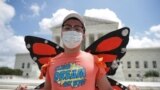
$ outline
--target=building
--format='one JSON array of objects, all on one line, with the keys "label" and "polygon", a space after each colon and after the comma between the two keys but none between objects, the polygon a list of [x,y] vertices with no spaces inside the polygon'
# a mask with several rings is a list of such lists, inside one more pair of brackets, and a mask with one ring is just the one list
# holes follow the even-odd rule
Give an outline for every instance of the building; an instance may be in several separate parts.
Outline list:
[{"label": "building", "polygon": [[[160,74],[160,47],[158,48],[151,48],[135,49],[129,49],[126,54],[122,59],[121,62],[122,60],[122,69],[125,74],[124,75],[126,80],[133,81],[143,81],[147,80],[144,76],[144,74],[148,71],[152,70],[156,71]],[[160,77],[159,77],[154,81],[160,81]]]},{"label": "building", "polygon": [[[145,82],[145,78],[143,76],[147,70],[154,70],[160,73],[160,48],[145,48],[143,49],[128,49],[128,50],[125,56],[122,58],[121,63],[118,68],[116,73],[113,77],[114,79],[124,81],[126,80],[131,81],[140,81],[144,80]],[[96,40],[103,35],[117,29],[118,28],[118,24],[117,22],[100,19],[83,16],[84,19],[86,27],[86,36],[83,47],[82,47],[83,49],[89,46],[92,42]],[[37,66],[32,59],[31,59],[29,54],[27,53],[25,54],[17,54],[16,57],[15,68],[17,69],[21,69],[23,72],[23,76],[28,77],[37,78],[39,74],[39,70]],[[57,26],[52,28],[52,40],[58,44],[62,46],[62,43],[60,39],[60,30],[61,26],[59,25]]]},{"label": "building", "polygon": [[23,77],[26,78],[37,78],[38,79],[39,74],[40,76],[39,72],[40,74],[40,70],[39,70],[37,65],[31,58],[29,53],[18,53],[20,54],[16,54],[16,59],[14,68],[17,69],[19,69],[23,71]]}]

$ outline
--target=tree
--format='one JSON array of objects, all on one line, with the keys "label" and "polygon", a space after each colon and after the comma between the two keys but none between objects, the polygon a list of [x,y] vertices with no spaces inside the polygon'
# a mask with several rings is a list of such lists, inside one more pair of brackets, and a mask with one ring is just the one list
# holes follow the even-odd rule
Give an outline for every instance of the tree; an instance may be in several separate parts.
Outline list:
[{"label": "tree", "polygon": [[158,80],[157,77],[159,77],[159,72],[154,70],[150,70],[146,72],[145,71],[144,78],[145,76],[146,80],[153,81],[154,82]]},{"label": "tree", "polygon": [[159,77],[159,72],[158,71],[150,70],[151,71],[147,71],[144,75],[144,77],[147,77],[145,78],[150,77]]},{"label": "tree", "polygon": [[13,75],[17,75],[21,76],[23,73],[23,71],[19,69],[14,69],[13,74]]},{"label": "tree", "polygon": [[23,71],[22,71],[19,69],[13,69],[6,67],[0,67],[0,75],[22,75]]}]

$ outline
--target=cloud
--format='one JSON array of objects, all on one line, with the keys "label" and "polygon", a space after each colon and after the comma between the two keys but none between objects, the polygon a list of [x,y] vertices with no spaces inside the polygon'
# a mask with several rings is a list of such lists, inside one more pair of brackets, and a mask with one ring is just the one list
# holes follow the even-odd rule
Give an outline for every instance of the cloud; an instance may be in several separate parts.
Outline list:
[{"label": "cloud", "polygon": [[119,24],[119,28],[123,26],[122,22],[118,17],[115,12],[107,8],[105,9],[89,9],[85,11],[84,16],[94,17],[97,18],[109,20],[118,22]]},{"label": "cloud", "polygon": [[160,47],[160,24],[158,25],[151,26],[149,30],[144,31],[144,34],[146,34],[142,36],[136,35],[130,36],[130,40],[129,43],[128,48],[149,48],[156,47]]},{"label": "cloud", "polygon": [[39,16],[40,8],[40,6],[36,3],[32,4],[30,7],[31,12],[32,10],[33,16]]},{"label": "cloud", "polygon": [[41,11],[42,11],[46,8],[47,4],[48,3],[44,2],[42,3],[44,4],[40,5],[38,3],[34,3],[28,8],[30,9],[32,13],[32,17],[37,16],[39,16]]},{"label": "cloud", "polygon": [[[40,5],[38,3],[34,3],[30,5],[29,9],[31,13],[32,14],[21,14],[19,18],[21,19],[19,20],[24,20],[29,18],[33,18],[37,16],[40,16],[40,12],[44,10],[47,6],[47,4],[48,3],[44,2]],[[25,4],[27,3],[23,0],[20,1],[24,4]]]},{"label": "cloud", "polygon": [[155,25],[150,28],[150,32],[154,34],[157,38],[160,38],[160,23],[159,25]]},{"label": "cloud", "polygon": [[18,36],[14,35],[14,32],[11,26],[10,27],[10,22],[14,16],[15,14],[15,9],[10,5],[5,3],[5,1],[0,1],[0,8],[1,6],[0,11],[0,62],[1,62],[0,66],[5,66],[3,65],[14,68],[13,67],[15,60],[15,54],[18,53],[27,52],[27,50],[25,48],[24,37],[22,36]]},{"label": "cloud", "polygon": [[40,28],[40,32],[35,32],[35,34],[39,34],[37,33],[41,34],[40,33],[42,34],[47,33],[51,33],[50,30],[52,28],[56,26],[57,25],[61,24],[65,16],[69,14],[70,13],[74,12],[77,13],[75,11],[71,10],[64,9],[60,9],[58,10],[54,13],[53,13],[51,18],[43,18],[39,23]]},{"label": "cloud", "polygon": [[25,47],[24,38],[25,37],[19,36],[14,36],[16,35],[12,36],[9,38],[3,41],[2,42],[0,45],[0,51],[1,49],[0,54],[0,59],[1,61],[0,66],[7,66],[13,68],[14,67],[15,59],[15,54],[20,53],[28,52],[27,51]]},{"label": "cloud", "polygon": [[1,0],[0,3],[0,8],[1,6],[0,11],[0,39],[1,43],[3,39],[4,40],[8,38],[13,35],[13,31],[9,24],[10,20],[14,17],[15,13],[15,11],[13,7],[7,4],[3,1]]},{"label": "cloud", "polygon": [[128,46],[128,48],[147,48],[160,47],[160,40],[158,39],[152,39],[148,37],[142,37],[134,36],[130,36],[130,40]]},{"label": "cloud", "polygon": [[13,68],[14,66],[14,61],[12,60],[15,60],[15,56],[13,55],[8,55],[6,56],[0,56],[0,67],[8,67]]},{"label": "cloud", "polygon": [[0,17],[0,23],[4,22],[7,23],[11,20],[11,17],[12,19],[15,14],[15,11],[13,7],[3,2],[5,1],[1,0],[0,1],[0,8],[1,6],[0,10],[0,14],[1,12]]}]

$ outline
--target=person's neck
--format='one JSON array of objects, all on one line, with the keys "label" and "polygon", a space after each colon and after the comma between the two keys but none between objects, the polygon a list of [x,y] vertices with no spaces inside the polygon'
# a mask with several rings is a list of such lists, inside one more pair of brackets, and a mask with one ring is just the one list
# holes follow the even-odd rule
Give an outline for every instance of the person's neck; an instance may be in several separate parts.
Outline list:
[{"label": "person's neck", "polygon": [[65,48],[65,51],[63,51],[67,54],[71,54],[78,53],[81,51],[80,48],[76,48],[72,49]]}]

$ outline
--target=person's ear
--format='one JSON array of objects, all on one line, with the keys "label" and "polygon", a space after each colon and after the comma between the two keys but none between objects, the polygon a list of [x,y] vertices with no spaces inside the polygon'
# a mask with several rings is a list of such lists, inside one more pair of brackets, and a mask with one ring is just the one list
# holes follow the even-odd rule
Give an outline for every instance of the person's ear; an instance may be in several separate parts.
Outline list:
[{"label": "person's ear", "polygon": [[83,40],[85,40],[86,34],[84,32],[82,38],[83,36]]}]

